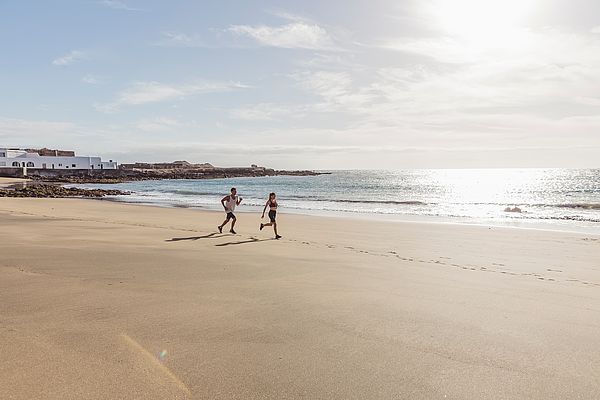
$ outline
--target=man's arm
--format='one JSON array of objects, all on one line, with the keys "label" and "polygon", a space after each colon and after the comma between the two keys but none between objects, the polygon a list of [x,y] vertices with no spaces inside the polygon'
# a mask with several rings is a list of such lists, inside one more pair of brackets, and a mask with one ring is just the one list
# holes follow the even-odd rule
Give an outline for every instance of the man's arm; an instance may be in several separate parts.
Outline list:
[{"label": "man's arm", "polygon": [[221,203],[224,209],[227,210],[227,208],[225,204],[225,201],[228,201],[229,197],[230,196],[224,196],[226,197],[222,198]]},{"label": "man's arm", "polygon": [[242,203],[243,198],[239,197],[236,203],[238,205],[240,205],[241,201]]}]

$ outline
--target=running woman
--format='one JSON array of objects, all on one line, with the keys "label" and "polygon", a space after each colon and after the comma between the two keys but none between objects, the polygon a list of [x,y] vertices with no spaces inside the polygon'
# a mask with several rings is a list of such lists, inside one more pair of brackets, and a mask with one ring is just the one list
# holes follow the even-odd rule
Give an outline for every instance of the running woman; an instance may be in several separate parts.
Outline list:
[{"label": "running woman", "polygon": [[266,224],[260,223],[260,231],[266,226],[273,226],[274,231],[275,235],[275,239],[279,239],[283,236],[278,235],[277,228],[276,217],[277,209],[278,205],[276,199],[276,193],[270,193],[269,198],[266,203],[262,214],[262,218],[264,218],[267,207],[269,207],[269,211],[268,215],[270,220],[270,222]]},{"label": "running woman", "polygon": [[240,204],[243,199],[237,196],[237,192],[236,188],[231,188],[231,194],[226,196],[222,198],[221,203],[225,210],[226,214],[226,218],[224,222],[217,228],[221,234],[223,228],[230,220],[232,221],[231,226],[230,233],[235,234],[234,227],[236,222],[236,218],[234,214],[235,207]]}]

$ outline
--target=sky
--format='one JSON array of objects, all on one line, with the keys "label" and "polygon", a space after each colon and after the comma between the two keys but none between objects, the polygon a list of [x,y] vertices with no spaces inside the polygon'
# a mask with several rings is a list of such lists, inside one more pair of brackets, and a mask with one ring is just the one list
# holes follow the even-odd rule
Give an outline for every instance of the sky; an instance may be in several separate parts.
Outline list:
[{"label": "sky", "polygon": [[73,149],[82,155],[98,155],[121,162],[186,160],[224,166],[260,165],[289,169],[374,169],[508,167],[600,167],[600,2],[593,0],[443,0],[298,1],[70,0],[38,1],[0,0],[0,146]]}]

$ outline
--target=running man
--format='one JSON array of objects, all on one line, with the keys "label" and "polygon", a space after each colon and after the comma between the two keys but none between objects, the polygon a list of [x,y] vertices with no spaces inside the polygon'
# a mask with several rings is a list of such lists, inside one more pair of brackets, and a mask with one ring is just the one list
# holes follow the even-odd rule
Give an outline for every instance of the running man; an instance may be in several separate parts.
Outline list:
[{"label": "running man", "polygon": [[266,224],[260,223],[260,231],[266,226],[273,226],[274,231],[275,235],[275,239],[279,239],[283,236],[278,235],[277,228],[276,217],[277,209],[278,205],[276,199],[276,193],[270,193],[269,198],[266,203],[262,214],[262,218],[264,218],[267,207],[269,207],[269,211],[268,215],[270,220],[270,222]]},{"label": "running man", "polygon": [[225,210],[226,214],[226,218],[224,222],[217,228],[221,234],[224,226],[232,219],[230,233],[235,234],[234,227],[236,222],[236,218],[234,214],[235,207],[241,203],[243,199],[237,196],[237,192],[236,188],[231,188],[231,194],[226,196],[222,198],[221,203]]}]

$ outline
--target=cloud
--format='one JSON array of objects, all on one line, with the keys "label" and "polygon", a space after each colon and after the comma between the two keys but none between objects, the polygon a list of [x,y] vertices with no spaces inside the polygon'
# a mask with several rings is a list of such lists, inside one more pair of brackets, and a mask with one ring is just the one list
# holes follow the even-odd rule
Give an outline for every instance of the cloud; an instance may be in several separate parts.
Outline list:
[{"label": "cloud", "polygon": [[85,58],[85,53],[82,52],[77,50],[74,50],[69,53],[63,56],[57,58],[52,61],[52,64],[56,66],[67,66],[72,64]]},{"label": "cloud", "polygon": [[101,4],[109,8],[117,10],[132,11],[141,11],[141,9],[135,8],[128,6],[125,2],[116,0],[104,0],[99,2]]},{"label": "cloud", "polygon": [[320,98],[320,101],[312,104],[312,110],[320,112],[337,112],[341,111],[350,113],[359,112],[368,104],[375,100],[377,95],[369,86],[360,87],[355,83],[353,73],[346,71],[320,71],[301,71],[290,74],[290,77],[296,81],[299,88],[311,94]]},{"label": "cloud", "polygon": [[330,35],[324,28],[316,24],[303,21],[296,21],[283,25],[277,26],[257,25],[259,26],[241,25],[232,25],[226,30],[237,35],[250,38],[262,46],[295,49],[326,50],[337,50],[333,39]]},{"label": "cloud", "polygon": [[100,111],[109,113],[116,112],[121,106],[133,106],[159,102],[180,100],[190,96],[199,94],[224,92],[241,89],[249,88],[249,86],[236,82],[215,82],[201,81],[192,83],[176,85],[161,83],[152,81],[150,82],[136,82],[132,84],[127,88],[118,93],[115,101],[105,104],[98,104],[94,107]]},{"label": "cloud", "polygon": [[209,47],[196,35],[191,36],[185,33],[177,32],[162,32],[162,38],[153,45],[159,46],[172,47]]},{"label": "cloud", "polygon": [[91,74],[84,75],[81,79],[82,82],[93,85],[102,83],[101,82],[101,80],[97,77],[96,76]]},{"label": "cloud", "polygon": [[600,34],[600,26],[597,26],[593,28],[590,31],[591,33],[596,34]]},{"label": "cloud", "polygon": [[166,117],[156,117],[158,118],[147,119],[140,121],[136,124],[136,128],[143,131],[152,132],[159,132],[168,131],[174,128],[178,128],[184,126],[185,124],[175,119]]},{"label": "cloud", "polygon": [[32,137],[41,136],[39,137],[47,136],[52,137],[72,131],[75,127],[75,125],[69,122],[35,121],[0,117],[0,137],[13,140],[16,138]]},{"label": "cloud", "polygon": [[258,103],[260,104],[248,105],[235,109],[230,112],[230,117],[236,119],[250,121],[272,121],[304,117],[307,111],[306,107],[300,106],[286,106],[270,103]]}]

